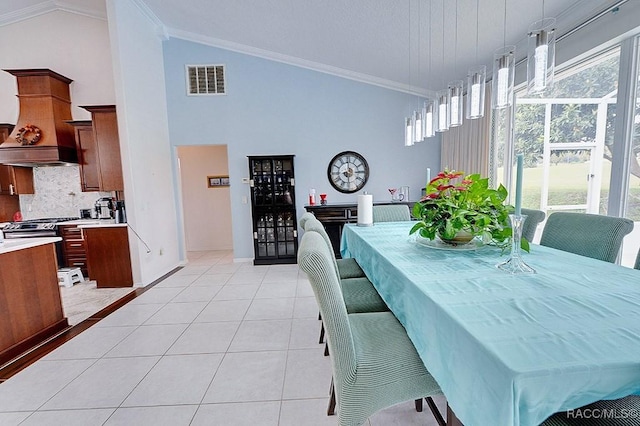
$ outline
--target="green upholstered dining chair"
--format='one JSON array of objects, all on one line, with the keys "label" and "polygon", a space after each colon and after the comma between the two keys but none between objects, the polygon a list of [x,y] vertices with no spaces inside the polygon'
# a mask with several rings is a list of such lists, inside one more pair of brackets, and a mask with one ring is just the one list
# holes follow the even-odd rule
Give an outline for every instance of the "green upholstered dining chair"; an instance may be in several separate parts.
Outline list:
[{"label": "green upholstered dining chair", "polygon": [[[331,255],[335,270],[338,271],[338,277],[341,288],[347,309],[348,313],[365,312],[371,312],[388,311],[389,309],[382,299],[373,285],[366,277],[364,273],[355,260],[351,258],[343,259],[336,259]],[[305,224],[305,232],[316,232],[322,237],[331,253],[334,253],[329,237],[324,228],[323,224],[316,219],[309,218]],[[319,343],[325,343],[324,335],[325,333],[324,323],[322,322],[319,339]],[[325,355],[329,354],[328,346],[325,346]]]},{"label": "green upholstered dining chair", "polygon": [[316,232],[304,232],[298,252],[298,266],[307,274],[323,317],[328,335],[328,342],[331,353],[333,379],[340,426],[359,426],[377,411],[404,401],[420,399],[442,394],[439,386],[425,367],[403,327],[391,312],[348,313],[339,281],[332,254],[322,236]]},{"label": "green upholstered dining chair", "polygon": [[300,228],[305,229],[306,222],[309,220],[317,220],[317,219],[313,213],[309,212],[305,212],[301,217],[299,220],[299,224]]},{"label": "green upholstered dining chair", "polygon": [[[342,278],[336,273],[346,308],[348,313],[374,312],[389,311],[388,307],[384,302],[375,288],[366,276],[349,278]],[[305,233],[315,232],[321,236],[330,253],[334,253],[333,252],[328,236],[325,231],[323,225],[318,221],[313,221],[309,220],[306,224]],[[337,271],[339,268],[337,261],[332,254],[330,258],[333,264],[333,270]]]},{"label": "green upholstered dining chair", "polygon": [[[365,274],[357,263],[355,259],[351,258],[337,259],[333,258],[336,260],[336,267],[339,273],[340,279],[351,278],[364,277]],[[326,241],[333,253],[333,247],[330,239],[322,223],[311,213],[308,212],[303,214],[299,222],[302,229],[306,231],[308,222],[312,227],[313,225],[315,231],[320,233]]]},{"label": "green upholstered dining chair", "polygon": [[543,211],[539,210],[529,209],[525,209],[521,209],[521,214],[527,216],[523,225],[522,235],[527,241],[532,242],[535,236],[538,224],[543,221],[546,215]]},{"label": "green upholstered dining chair", "polygon": [[591,214],[566,212],[556,212],[549,215],[541,236],[540,245],[551,247],[565,251],[613,263],[617,258],[624,236],[631,232],[634,226],[633,221],[625,218]]},{"label": "green upholstered dining chair", "polygon": [[[351,258],[341,259],[336,259],[332,254],[331,258],[334,262],[334,268],[338,273],[338,277],[344,301],[348,313],[380,312],[389,311],[388,307],[382,299],[373,285],[368,279],[355,260]],[[315,232],[321,235],[327,246],[330,253],[334,252],[330,239],[322,223],[314,217],[306,220],[305,225],[305,232]],[[325,342],[324,336],[325,332],[324,323],[322,323],[320,332],[319,343],[325,343],[325,356],[329,356],[329,350],[328,346]],[[415,401],[416,411],[422,411],[422,400],[420,399]],[[334,411],[333,405],[331,403],[328,412],[332,415]],[[358,276],[357,271],[361,271],[361,276]],[[318,319],[323,319],[320,314]]]},{"label": "green upholstered dining chair", "polygon": [[372,210],[373,218],[373,223],[379,222],[402,221],[407,221],[411,220],[409,208],[406,204],[391,204],[389,205],[374,205]]},{"label": "green upholstered dining chair", "polygon": [[631,395],[627,397],[615,400],[602,400],[585,406],[571,412],[563,412],[557,413],[550,417],[541,424],[541,426],[638,426],[640,423],[640,396]]}]

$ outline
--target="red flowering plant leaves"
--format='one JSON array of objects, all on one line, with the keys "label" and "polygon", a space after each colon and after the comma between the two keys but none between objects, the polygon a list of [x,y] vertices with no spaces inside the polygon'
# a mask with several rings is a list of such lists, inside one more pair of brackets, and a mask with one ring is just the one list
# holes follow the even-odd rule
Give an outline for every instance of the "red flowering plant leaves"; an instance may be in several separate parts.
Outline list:
[{"label": "red flowering plant leaves", "polygon": [[[418,221],[411,229],[410,234],[418,232],[420,236],[432,240],[438,237],[445,241],[453,239],[460,231],[467,232],[487,242],[497,245],[503,248],[509,246],[512,233],[509,220],[509,215],[515,209],[510,205],[504,203],[508,194],[506,188],[502,184],[496,189],[490,188],[488,178],[483,178],[478,174],[472,174],[465,176],[463,172],[444,170],[431,180],[426,186],[426,195],[414,205],[412,213]],[[521,245],[524,250],[529,251],[529,246],[526,239],[521,239]]]}]

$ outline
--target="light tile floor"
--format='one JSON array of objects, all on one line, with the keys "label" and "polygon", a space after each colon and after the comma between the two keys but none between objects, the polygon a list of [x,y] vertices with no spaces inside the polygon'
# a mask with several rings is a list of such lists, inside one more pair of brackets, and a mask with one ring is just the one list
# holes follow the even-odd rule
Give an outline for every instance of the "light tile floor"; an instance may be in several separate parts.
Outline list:
[{"label": "light tile floor", "polygon": [[[197,252],[189,254],[189,264],[106,318],[0,385],[0,425],[83,425],[171,425],[293,425],[337,425],[336,416],[326,417],[331,370],[330,359],[323,356],[323,348],[317,341],[319,331],[318,310],[309,282],[296,265],[254,266],[250,263],[233,263],[231,252]],[[416,413],[412,401],[378,412],[369,419],[368,426],[407,425],[437,425],[426,406],[422,413]],[[444,400],[436,401],[443,410]]]}]

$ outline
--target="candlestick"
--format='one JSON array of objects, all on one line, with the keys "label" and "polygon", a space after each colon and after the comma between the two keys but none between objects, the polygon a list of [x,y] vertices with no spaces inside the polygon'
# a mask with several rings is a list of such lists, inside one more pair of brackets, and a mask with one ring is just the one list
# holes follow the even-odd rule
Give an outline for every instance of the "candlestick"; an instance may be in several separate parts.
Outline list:
[{"label": "candlestick", "polygon": [[518,153],[517,158],[516,178],[515,199],[515,215],[520,217],[521,213],[522,191],[522,185],[523,163],[523,155]]},{"label": "candlestick", "polygon": [[527,216],[525,216],[510,214],[509,217],[512,228],[511,251],[510,257],[506,260],[496,265],[496,267],[511,274],[536,273],[534,269],[525,263],[521,255],[521,242],[523,226]]}]

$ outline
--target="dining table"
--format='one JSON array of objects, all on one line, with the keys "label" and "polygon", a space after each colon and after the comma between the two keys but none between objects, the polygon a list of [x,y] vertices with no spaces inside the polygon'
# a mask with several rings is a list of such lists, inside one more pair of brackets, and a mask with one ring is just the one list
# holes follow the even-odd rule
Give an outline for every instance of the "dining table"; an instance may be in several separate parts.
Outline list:
[{"label": "dining table", "polygon": [[536,426],[555,412],[571,410],[602,399],[615,399],[640,392],[640,271],[535,244],[521,257],[536,273],[513,274],[495,267],[509,258],[511,250],[474,240],[468,245],[453,246],[409,233],[415,221],[376,223],[372,226],[345,225],[341,241],[341,256],[355,258],[384,301],[405,328],[425,366],[439,384],[455,416],[466,426]]}]

